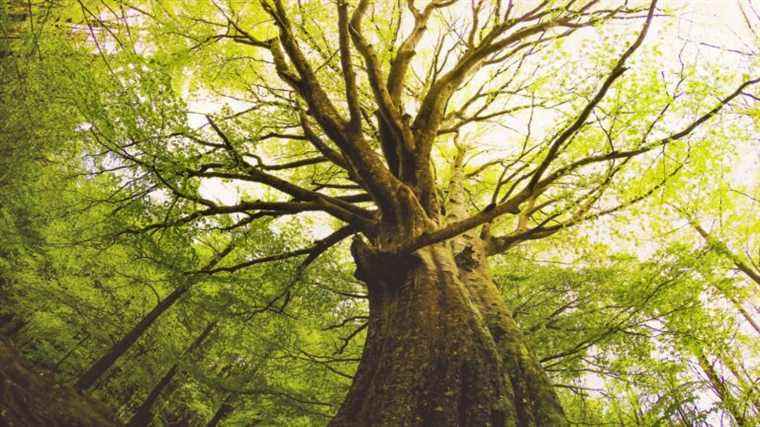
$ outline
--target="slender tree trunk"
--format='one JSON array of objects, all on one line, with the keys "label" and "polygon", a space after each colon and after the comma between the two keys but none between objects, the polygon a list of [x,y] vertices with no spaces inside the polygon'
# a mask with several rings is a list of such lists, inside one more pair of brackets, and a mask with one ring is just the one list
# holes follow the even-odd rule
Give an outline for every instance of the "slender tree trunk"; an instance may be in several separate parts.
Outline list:
[{"label": "slender tree trunk", "polygon": [[85,336],[67,351],[67,353],[56,362],[52,369],[53,371],[57,372],[61,365],[83,344],[90,338],[90,334],[86,334]]},{"label": "slender tree trunk", "polygon": [[755,320],[751,314],[745,309],[741,302],[732,296],[727,294],[725,294],[728,299],[734,304],[735,308],[739,311],[742,316],[755,331],[760,335],[760,326]]},{"label": "slender tree trunk", "polygon": [[679,405],[677,409],[676,410],[680,421],[680,425],[685,426],[690,426],[693,424],[692,423],[684,409],[682,405]]},{"label": "slender tree trunk", "polygon": [[148,426],[152,417],[151,411],[153,406],[166,387],[170,384],[178,370],[178,363],[175,363],[166,373],[154,387],[140,406],[131,418],[127,424],[128,427]]},{"label": "slender tree trunk", "polygon": [[724,408],[734,419],[737,425],[741,427],[750,425],[745,418],[744,414],[738,406],[735,398],[728,388],[725,381],[717,372],[714,367],[703,353],[698,353],[697,357],[699,365],[706,375],[714,391],[722,403]]},{"label": "slender tree trunk", "polygon": [[183,353],[179,360],[170,368],[154,387],[140,406],[136,411],[128,423],[127,427],[139,427],[148,425],[152,417],[151,411],[155,403],[163,392],[169,385],[178,371],[181,360],[185,355],[192,355],[200,348],[217,325],[216,321],[210,323],[204,330],[191,344]]},{"label": "slender tree trunk", "polygon": [[[88,370],[80,376],[79,380],[75,383],[75,387],[81,391],[85,391],[91,388],[98,380],[116,361],[121,356],[130,348],[159,317],[182,297],[199,278],[186,277],[186,281],[183,285],[179,286],[161,301],[126,335],[118,342],[104,355],[90,366]],[[234,248],[234,240],[228,244],[226,248],[214,255],[198,272],[206,272],[215,266],[225,258]]]},{"label": "slender tree trunk", "polygon": [[719,356],[721,361],[734,376],[742,389],[744,395],[740,399],[745,399],[750,402],[755,411],[756,414],[760,415],[760,399],[757,392],[760,391],[760,386],[750,377],[746,373],[746,369],[743,367],[740,359],[736,360],[729,354],[724,354]]},{"label": "slender tree trunk", "polygon": [[348,395],[330,426],[566,426],[564,415],[553,389],[532,353],[528,350],[497,289],[488,276],[484,259],[477,249],[463,249],[455,259],[452,243],[430,246],[407,256],[376,253],[358,239],[351,247],[357,265],[357,277],[368,285],[370,318],[363,356]]},{"label": "slender tree trunk", "polygon": [[109,351],[91,365],[79,378],[74,386],[81,391],[85,391],[93,387],[98,380],[145,332],[155,321],[162,314],[168,309],[183,295],[187,292],[188,288],[187,286],[177,288],[162,300],[136,325],[119,341],[111,347]]},{"label": "slender tree trunk", "polygon": [[232,404],[233,399],[233,395],[229,393],[222,402],[220,406],[206,425],[206,427],[215,427],[235,410],[235,408]]},{"label": "slender tree trunk", "polygon": [[688,218],[689,221],[693,228],[702,236],[704,240],[721,254],[730,259],[738,269],[744,273],[749,279],[757,285],[760,286],[760,273],[741,259],[740,257],[730,250],[726,244],[712,236],[692,218]]},{"label": "slender tree trunk", "polygon": [[30,16],[23,3],[3,2],[0,5],[0,17],[2,17],[3,32],[0,35],[0,59],[11,56],[15,53],[10,48],[11,41],[15,39],[20,39],[24,30],[23,26],[28,20]]}]

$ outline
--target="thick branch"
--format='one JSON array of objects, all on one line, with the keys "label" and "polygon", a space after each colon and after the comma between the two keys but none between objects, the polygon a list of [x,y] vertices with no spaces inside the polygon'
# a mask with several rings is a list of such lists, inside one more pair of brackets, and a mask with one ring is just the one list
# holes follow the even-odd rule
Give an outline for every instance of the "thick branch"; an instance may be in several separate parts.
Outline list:
[{"label": "thick branch", "polygon": [[[393,177],[369,145],[361,135],[346,133],[348,124],[339,114],[318,80],[314,71],[299,47],[281,0],[274,0],[274,8],[263,0],[263,7],[274,19],[280,31],[280,35],[277,40],[273,40],[270,46],[279,73],[299,94],[306,102],[309,108],[309,114],[314,117],[327,136],[334,142],[348,159],[356,172],[381,208],[393,211],[396,204]],[[294,80],[287,74],[287,63],[279,47],[280,42],[300,77]]]},{"label": "thick branch", "polygon": [[232,177],[261,183],[290,195],[299,200],[316,202],[324,207],[324,211],[348,223],[366,226],[372,215],[368,211],[337,199],[304,188],[265,172],[246,162],[236,150],[227,136],[216,124],[211,117],[208,117],[209,122],[214,130],[224,142],[226,148],[230,153],[238,166],[245,171],[246,175],[221,176],[231,174],[210,173],[206,172],[200,174],[193,172],[194,176],[209,176]]}]

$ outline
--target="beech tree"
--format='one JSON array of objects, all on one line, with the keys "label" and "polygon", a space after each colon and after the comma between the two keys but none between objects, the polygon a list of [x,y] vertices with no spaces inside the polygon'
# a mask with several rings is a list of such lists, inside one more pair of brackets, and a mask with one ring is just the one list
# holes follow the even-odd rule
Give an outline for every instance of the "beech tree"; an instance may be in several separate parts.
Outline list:
[{"label": "beech tree", "polygon": [[[83,91],[67,91],[83,120],[78,127],[91,173],[110,176],[121,185],[101,200],[118,220],[98,232],[114,242],[171,232],[188,235],[188,244],[213,241],[219,248],[208,263],[183,263],[181,274],[191,279],[177,288],[80,376],[77,387],[86,391],[195,283],[273,262],[296,261],[281,292],[271,295],[266,308],[285,313],[308,268],[318,266],[322,255],[347,244],[369,317],[345,341],[366,332],[363,352],[345,399],[329,425],[338,426],[432,425],[557,426],[569,424],[555,389],[492,276],[492,262],[524,242],[540,240],[625,210],[687,178],[690,158],[725,111],[756,99],[757,75],[730,75],[717,87],[698,81],[682,58],[675,69],[659,69],[652,35],[667,11],[656,2],[548,0],[535,2],[445,0],[382,2],[369,1],[299,2],[264,0],[252,4],[160,2],[78,3],[67,13],[76,24],[63,26],[104,66]],[[300,222],[314,224],[325,232],[298,248],[238,243],[255,230]],[[188,91],[228,105],[188,120]],[[235,399],[224,393],[216,420],[225,416]],[[125,216],[126,208],[145,211],[140,215]]]},{"label": "beech tree", "polygon": [[[225,20],[213,22],[225,30],[212,37],[255,47],[252,51],[270,59],[280,84],[267,79],[256,83],[262,90],[253,103],[263,127],[274,128],[271,134],[240,135],[220,117],[208,116],[209,133],[174,136],[182,146],[194,145],[192,164],[182,165],[156,149],[156,141],[102,139],[103,145],[133,169],[153,174],[177,200],[200,207],[172,221],[147,225],[159,228],[219,215],[248,214],[241,222],[249,223],[258,217],[295,215],[315,210],[326,213],[344,224],[327,241],[332,243],[354,235],[351,246],[358,277],[368,288],[370,315],[365,350],[352,386],[332,425],[375,425],[431,423],[439,425],[563,425],[564,414],[544,372],[528,348],[488,274],[488,257],[498,255],[521,241],[541,238],[578,223],[620,209],[651,193],[658,185],[612,207],[598,208],[613,179],[638,157],[685,139],[758,80],[747,80],[680,129],[665,129],[661,126],[677,94],[663,104],[660,114],[643,119],[635,138],[615,135],[613,112],[597,126],[589,122],[611,90],[624,83],[629,60],[643,44],[656,12],[656,1],[642,9],[623,4],[610,8],[598,2],[559,4],[547,2],[523,11],[510,4],[474,4],[463,36],[454,28],[439,35],[433,54],[416,62],[415,54],[434,17],[457,5],[454,1],[432,2],[420,9],[412,2],[399,9],[392,38],[384,43],[382,33],[367,30],[366,17],[380,11],[371,1],[339,2],[334,13],[338,48],[334,59],[319,57],[332,49],[307,27],[299,29],[299,10],[278,1],[260,4],[274,35],[259,36],[229,9],[218,7]],[[568,120],[540,140],[528,137],[516,158],[497,159],[502,171],[487,205],[473,212],[466,200],[467,181],[479,176],[464,171],[464,157],[475,142],[457,140],[458,131],[469,123],[496,119],[519,107],[499,102],[503,95],[521,91],[513,86],[527,57],[552,41],[569,37],[580,29],[638,15],[641,22],[604,76],[597,78],[584,103],[576,102]],[[286,199],[242,201],[224,206],[187,188],[208,177],[260,183],[285,195]],[[318,152],[284,163],[268,164],[250,148],[266,140],[273,148],[291,138]],[[457,152],[449,182],[445,183],[435,176],[434,146],[453,143]],[[298,170],[328,163],[333,175],[327,182],[306,183],[298,178]],[[593,131],[605,130],[608,149],[576,150],[575,139],[590,138]],[[583,172],[591,174],[571,196],[556,187]],[[272,109],[293,111],[275,125],[264,122],[262,114]],[[421,84],[410,83],[413,67],[422,69]],[[504,216],[516,218],[515,231],[505,231]],[[290,252],[293,256],[313,254],[324,245],[318,241],[312,250]],[[162,156],[180,169],[171,171],[155,159]],[[321,75],[319,68],[337,71],[338,80]],[[534,98],[526,108],[539,115],[541,106]],[[92,135],[102,136],[101,125],[93,123]],[[486,83],[477,75],[493,71]],[[402,28],[407,19],[414,21],[411,29]]]}]

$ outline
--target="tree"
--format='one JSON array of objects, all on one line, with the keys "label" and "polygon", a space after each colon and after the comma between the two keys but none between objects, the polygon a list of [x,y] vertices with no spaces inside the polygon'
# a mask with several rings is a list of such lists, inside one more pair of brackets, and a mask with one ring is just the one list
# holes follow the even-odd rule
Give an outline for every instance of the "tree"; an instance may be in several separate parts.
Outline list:
[{"label": "tree", "polygon": [[[173,205],[164,220],[136,228],[145,231],[209,221],[225,221],[240,230],[261,218],[323,212],[341,224],[331,236],[304,249],[263,257],[317,256],[323,249],[349,237],[357,277],[366,284],[369,297],[369,319],[364,353],[348,395],[331,425],[433,424],[438,425],[563,425],[565,417],[556,395],[489,275],[489,259],[524,241],[544,238],[569,227],[622,209],[652,194],[678,173],[684,160],[660,162],[663,174],[633,195],[610,194],[624,182],[621,177],[642,167],[637,161],[658,150],[678,146],[760,79],[747,79],[674,130],[669,110],[678,110],[683,73],[651,102],[640,106],[633,119],[625,118],[625,101],[633,99],[637,80],[627,76],[656,16],[656,0],[640,8],[623,2],[612,7],[596,2],[544,2],[525,10],[510,4],[477,2],[468,10],[457,1],[432,1],[420,9],[412,1],[387,12],[372,1],[338,2],[335,11],[311,3],[307,6],[337,23],[332,33],[310,24],[307,8],[276,0],[240,10],[217,4],[214,15],[187,18],[201,29],[180,35],[198,42],[192,49],[214,42],[239,43],[259,66],[252,69],[249,113],[207,116],[208,129],[188,130],[170,96],[150,85],[171,86],[139,74],[146,103],[127,113],[118,103],[132,103],[126,95],[88,116],[92,141],[149,185],[168,193]],[[637,17],[641,25],[627,36],[625,46],[604,69],[603,77],[593,79],[562,109],[541,99],[541,90],[524,79],[533,56],[586,28],[603,27],[618,19]],[[466,171],[465,159],[478,144],[463,132],[466,127],[502,120],[520,109],[539,115],[544,110],[563,112],[561,122],[544,136],[528,136],[514,154]],[[252,183],[280,194],[226,204],[203,196],[200,183],[213,178]],[[142,13],[156,31],[175,32],[168,26],[174,6],[166,4]],[[448,181],[442,179],[436,153],[447,152],[456,154]],[[266,148],[299,155],[286,163],[266,163]],[[502,167],[492,186],[479,182],[491,167]],[[467,11],[467,22],[450,22],[448,13]],[[382,22],[391,23],[391,32],[366,29]],[[512,105],[506,97],[517,94],[527,103]],[[477,187],[474,210],[466,198]],[[256,27],[251,21],[264,15],[266,23]]]},{"label": "tree", "polygon": [[[118,183],[114,192],[96,202],[111,209],[107,238],[165,243],[166,232],[185,236],[192,249],[209,242],[228,248],[203,268],[184,262],[181,275],[203,277],[240,272],[266,263],[299,260],[269,304],[284,314],[309,266],[319,266],[319,256],[348,239],[357,278],[365,284],[369,319],[345,338],[346,343],[366,330],[364,350],[346,397],[331,425],[566,425],[566,417],[555,390],[492,277],[491,261],[524,242],[540,240],[627,208],[683,179],[683,169],[700,145],[703,127],[730,105],[754,96],[749,92],[760,79],[728,76],[734,86],[705,107],[711,86],[691,83],[688,67],[659,74],[643,47],[657,15],[657,1],[634,5],[624,2],[542,1],[530,7],[501,1],[469,3],[453,0],[381,4],[371,1],[324,3],[271,1],[241,6],[214,3],[185,8],[182,2],[75,6],[76,42],[94,52],[99,74],[81,90],[71,81],[64,92],[80,116],[89,173],[108,176]],[[190,287],[183,282],[81,376],[79,388],[88,390]],[[320,222],[331,230],[298,248],[261,243],[237,245],[236,238],[287,222]],[[206,114],[199,128],[188,124],[183,85],[223,94],[244,104],[244,109]],[[574,57],[562,54],[561,43],[592,43],[592,48],[578,50],[592,70],[572,79]],[[509,147],[477,157],[489,134],[509,143]],[[495,132],[513,121],[523,126],[523,136]],[[575,355],[599,340],[593,334],[571,348]],[[250,394],[284,396],[293,401],[293,394],[249,389]],[[233,187],[240,189],[232,200],[219,196]],[[614,35],[625,43],[609,45]],[[534,126],[534,120],[555,124]]]}]

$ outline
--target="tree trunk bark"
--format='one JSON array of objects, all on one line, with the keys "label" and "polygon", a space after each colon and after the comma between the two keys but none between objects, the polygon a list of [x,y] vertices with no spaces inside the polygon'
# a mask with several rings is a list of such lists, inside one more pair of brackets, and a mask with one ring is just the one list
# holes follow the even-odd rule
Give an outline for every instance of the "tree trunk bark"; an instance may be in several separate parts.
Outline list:
[{"label": "tree trunk bark", "polygon": [[348,395],[330,426],[561,426],[566,424],[563,412],[549,382],[532,353],[528,350],[498,291],[488,275],[482,252],[466,248],[455,258],[451,243],[429,246],[407,256],[376,253],[358,239],[351,247],[357,266],[357,277],[368,285],[370,318],[363,356]]},{"label": "tree trunk bark", "polygon": [[155,321],[155,320],[169,308],[188,290],[188,287],[178,287],[170,294],[156,305],[138,324],[133,327],[131,331],[115,344],[111,348],[108,352],[90,366],[86,372],[81,375],[75,385],[77,389],[83,392],[93,387],[98,380],[109,368],[113,366],[117,359],[123,355],[144,333]]},{"label": "tree trunk bark", "polygon": [[460,276],[465,283],[475,305],[482,315],[489,331],[495,342],[514,393],[514,403],[518,421],[517,426],[553,426],[566,424],[564,413],[554,389],[534,353],[527,347],[525,338],[513,318],[500,292],[492,279],[488,270],[485,245],[477,239],[468,239],[462,251],[457,254],[457,260],[460,265]]}]

